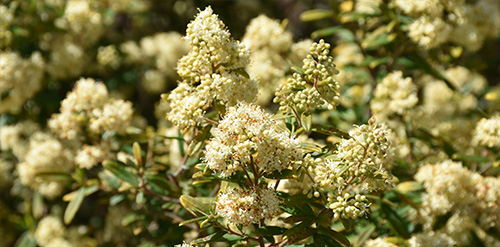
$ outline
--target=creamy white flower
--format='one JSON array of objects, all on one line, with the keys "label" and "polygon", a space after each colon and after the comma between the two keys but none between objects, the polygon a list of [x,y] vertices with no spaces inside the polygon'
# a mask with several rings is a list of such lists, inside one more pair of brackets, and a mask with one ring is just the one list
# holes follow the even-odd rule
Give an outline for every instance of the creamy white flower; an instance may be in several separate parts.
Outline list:
[{"label": "creamy white flower", "polygon": [[377,86],[374,93],[374,97],[370,103],[371,109],[374,116],[378,119],[383,119],[394,114],[403,114],[408,109],[416,105],[418,101],[417,90],[410,77],[403,78],[402,71],[397,71],[388,74]]},{"label": "creamy white flower", "polygon": [[477,124],[475,129],[474,142],[478,144],[490,147],[500,147],[500,115],[496,115],[488,119],[484,118],[480,120]]},{"label": "creamy white flower", "polygon": [[62,222],[58,217],[54,216],[46,216],[39,222],[34,235],[37,242],[40,246],[48,246],[50,242],[55,239],[64,237],[66,233],[66,230]]},{"label": "creamy white flower", "polygon": [[260,107],[254,105],[241,103],[236,106],[227,108],[226,114],[215,129],[212,130],[213,137],[206,146],[205,157],[208,167],[213,170],[220,173],[221,176],[226,177],[233,175],[236,171],[244,168],[244,166],[254,163],[259,172],[268,173],[294,167],[301,162],[303,154],[299,147],[300,143],[298,139],[290,136],[290,133],[278,130],[277,124],[270,114],[264,112]]},{"label": "creamy white flower", "polygon": [[241,225],[246,226],[260,221],[264,219],[270,219],[278,214],[279,210],[279,199],[274,190],[268,188],[240,189],[235,188],[225,192],[220,192],[217,199],[216,206],[216,210],[217,214],[228,219],[228,221],[236,225]]}]

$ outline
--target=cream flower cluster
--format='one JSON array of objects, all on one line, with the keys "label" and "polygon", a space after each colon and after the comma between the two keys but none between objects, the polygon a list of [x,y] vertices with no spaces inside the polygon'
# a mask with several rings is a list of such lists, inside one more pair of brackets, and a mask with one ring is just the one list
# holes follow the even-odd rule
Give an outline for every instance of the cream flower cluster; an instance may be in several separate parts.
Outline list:
[{"label": "cream flower cluster", "polygon": [[250,63],[248,67],[249,74],[259,80],[260,90],[258,98],[259,103],[267,104],[272,98],[281,78],[283,78],[290,65],[285,57],[291,48],[293,42],[291,33],[285,30],[284,26],[277,20],[274,20],[264,15],[261,15],[251,20],[247,28],[242,41],[250,50]]},{"label": "cream flower cluster", "polygon": [[7,6],[0,4],[0,48],[3,48],[9,45],[12,39],[12,33],[9,28],[9,26],[13,20],[14,16],[13,11],[8,8]]},{"label": "cream flower cluster", "polygon": [[450,247],[457,246],[457,243],[445,233],[431,231],[431,232],[422,233],[414,234],[408,241],[409,246],[412,247],[422,247],[431,246]]},{"label": "cream flower cluster", "polygon": [[410,77],[403,78],[402,71],[394,71],[396,72],[389,73],[377,86],[374,93],[374,96],[370,104],[373,115],[378,119],[382,119],[392,115],[393,114],[403,114],[406,110],[415,106],[418,103],[417,90]]},{"label": "cream flower cluster", "polygon": [[47,72],[52,76],[58,79],[65,79],[77,77],[82,74],[88,64],[89,58],[85,50],[81,45],[74,41],[72,37],[68,35],[60,35],[53,37],[53,35],[46,35],[43,37],[50,37],[45,40],[41,40],[40,46],[50,51],[47,67]]},{"label": "cream flower cluster", "polygon": [[120,64],[120,60],[118,52],[115,46],[113,45],[110,45],[106,46],[102,46],[98,48],[97,59],[98,63],[104,67],[110,67],[114,69],[118,68]]},{"label": "cream flower cluster", "polygon": [[190,47],[187,41],[183,39],[179,33],[175,32],[164,32],[142,38],[137,44],[135,41],[128,41],[120,45],[120,50],[125,54],[125,58],[124,62],[128,64],[136,64],[145,63],[153,64],[144,73],[141,78],[140,83],[145,90],[150,93],[160,93],[166,90],[168,83],[174,82],[178,76],[175,70],[176,65],[178,60],[188,52]]},{"label": "cream flower cluster", "polygon": [[167,119],[184,130],[199,124],[207,108],[211,106],[214,100],[218,100],[222,103],[229,106],[237,104],[237,100],[253,101],[258,93],[258,89],[256,81],[246,78],[244,69],[249,64],[249,54],[245,46],[232,39],[228,30],[213,12],[210,6],[200,12],[192,22],[187,25],[186,38],[192,47],[190,52],[179,60],[177,66],[177,71],[182,80],[176,89],[174,89],[168,97],[172,110],[167,115]]},{"label": "cream flower cluster", "polygon": [[500,148],[500,114],[488,119],[484,118],[480,120],[477,124],[475,129],[474,142],[484,146]]},{"label": "cream flower cluster", "polygon": [[479,0],[475,1],[457,0],[453,1],[443,0],[421,0],[417,1],[409,0],[393,0],[393,5],[415,19],[415,21],[409,25],[409,37],[420,45],[426,48],[432,48],[437,46],[446,42],[452,42],[472,51],[479,49],[487,38],[494,38],[500,36],[500,2],[493,0]]},{"label": "cream flower cluster", "polygon": [[63,16],[55,21],[56,26],[67,30],[72,36],[78,36],[78,41],[84,46],[88,46],[94,44],[101,36],[104,30],[104,26],[101,14],[96,10],[92,8],[90,1],[70,0],[66,3]]},{"label": "cream flower cluster", "polygon": [[277,215],[279,211],[279,199],[276,193],[273,189],[265,188],[239,189],[235,188],[225,192],[220,192],[217,199],[216,208],[217,215],[227,218],[228,221],[236,225],[240,225],[247,226],[258,222],[264,219],[269,219]]},{"label": "cream flower cluster", "polygon": [[[66,234],[66,229],[63,224],[63,223],[58,217],[54,216],[46,216],[39,222],[34,234],[38,245],[43,247],[50,246],[57,246],[52,243],[53,242],[63,238]],[[60,246],[66,246],[65,244]]]},{"label": "cream flower cluster", "polygon": [[22,160],[25,156],[29,149],[29,137],[39,130],[40,128],[36,123],[29,121],[25,121],[23,122],[19,122],[14,125],[8,125],[0,126],[0,151],[5,152],[11,151],[17,158]]},{"label": "cream flower cluster", "polygon": [[272,115],[265,112],[256,105],[239,103],[237,106],[228,108],[223,120],[220,121],[217,127],[212,130],[213,137],[206,146],[205,157],[207,165],[210,169],[220,173],[221,177],[228,177],[253,162],[260,173],[270,173],[293,167],[302,161],[303,154],[300,148],[300,141],[294,137],[290,137],[290,133],[281,131],[277,127],[276,121],[272,119]]},{"label": "cream flower cluster", "polygon": [[383,125],[376,123],[372,117],[366,125],[357,126],[349,132],[351,138],[342,140],[336,154],[336,159],[330,159],[326,161],[324,166],[318,166],[317,171],[317,181],[323,186],[331,188],[338,188],[340,192],[352,183],[363,184],[362,189],[369,191],[384,189],[390,185],[391,174],[388,172],[392,166],[394,147],[390,144],[393,137],[392,131]]},{"label": "cream flower cluster", "polygon": [[302,69],[304,73],[297,72],[277,89],[274,102],[280,104],[280,111],[287,111],[291,106],[300,112],[311,112],[319,108],[325,108],[331,110],[335,109],[339,102],[340,90],[340,85],[333,77],[338,72],[333,61],[333,57],[329,56],[330,50],[330,45],[322,40],[318,43],[314,43],[311,47],[310,54],[304,59]]},{"label": "cream flower cluster", "polygon": [[291,46],[293,42],[292,37],[292,33],[285,30],[283,26],[276,20],[274,20],[264,15],[261,15],[251,20],[250,24],[247,26],[245,34],[242,41],[251,51],[258,50],[267,49],[275,51],[278,53],[283,53],[287,51]]},{"label": "cream flower cluster", "polygon": [[42,81],[44,73],[45,64],[40,53],[33,53],[29,59],[22,59],[19,54],[15,53],[0,51],[0,95],[1,100],[0,109],[0,114],[8,112],[15,113],[21,110],[23,105],[27,100],[32,98],[42,87]]},{"label": "cream flower cluster", "polygon": [[34,233],[35,241],[36,239],[37,246],[44,247],[70,247],[95,246],[98,244],[93,244],[96,240],[83,236],[82,229],[84,233],[86,230],[80,226],[75,226],[68,228],[66,228],[60,218],[56,216],[51,215],[47,215],[42,218],[39,222]]},{"label": "cream flower cluster", "polygon": [[114,131],[119,134],[124,134],[130,123],[133,114],[132,103],[118,99],[108,99],[108,92],[105,85],[90,78],[86,79],[83,78],[76,82],[74,89],[67,96],[62,102],[60,111],[61,113],[53,115],[49,123],[50,128],[62,138],[72,140],[76,139],[87,131],[91,134],[95,135],[99,135],[107,131]]},{"label": "cream flower cluster", "polygon": [[23,162],[22,162],[17,165],[17,169],[21,183],[32,188],[47,198],[54,198],[60,195],[64,191],[65,185],[65,181],[53,176],[47,175],[41,175],[41,173],[70,173],[73,169],[73,156],[71,151],[65,148],[64,144],[47,134],[39,132],[32,136],[29,145],[29,150]]},{"label": "cream flower cluster", "polygon": [[111,158],[109,156],[109,150],[108,150],[104,147],[100,145],[83,145],[83,146],[77,153],[74,159],[75,164],[82,168],[86,169],[90,169],[107,158]]},{"label": "cream flower cluster", "polygon": [[378,125],[372,117],[367,125],[357,126],[349,132],[351,138],[342,140],[336,154],[336,159],[329,159],[322,165],[317,166],[315,170],[316,177],[316,181],[322,189],[338,191],[339,196],[335,196],[332,192],[328,194],[329,208],[333,209],[336,214],[335,218],[356,218],[364,215],[369,205],[365,197],[359,194],[351,195],[347,193],[347,189],[353,186],[359,191],[369,191],[383,190],[392,186],[390,180],[393,176],[388,172],[392,166],[393,153],[394,151],[391,145],[392,133],[385,125],[379,124]]},{"label": "cream flower cluster", "polygon": [[[467,232],[475,231],[480,239],[486,241],[490,241],[492,236],[487,233],[489,228],[494,228],[497,232],[500,228],[500,179],[497,177],[484,177],[477,173],[470,171],[460,163],[448,160],[435,164],[428,164],[421,167],[415,175],[415,180],[423,184],[425,192],[422,196],[422,205],[419,209],[416,221],[423,223],[424,234],[433,231],[433,226],[441,215],[450,214],[452,215],[446,224],[440,232],[444,232],[454,241],[460,245],[464,245],[470,241],[470,236]],[[495,244],[500,244],[497,239]]]},{"label": "cream flower cluster", "polygon": [[399,247],[399,245],[397,245],[391,242],[388,242],[386,238],[382,237],[379,237],[375,239],[370,239],[366,241],[365,246],[366,247]]}]

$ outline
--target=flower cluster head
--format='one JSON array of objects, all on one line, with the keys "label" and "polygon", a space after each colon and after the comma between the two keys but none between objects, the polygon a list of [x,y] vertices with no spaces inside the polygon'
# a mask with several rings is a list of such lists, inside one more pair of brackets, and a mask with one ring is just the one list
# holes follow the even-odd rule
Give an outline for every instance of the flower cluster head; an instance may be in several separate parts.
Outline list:
[{"label": "flower cluster head", "polygon": [[0,114],[7,112],[15,113],[21,110],[24,103],[35,95],[42,87],[42,82],[45,66],[45,64],[40,53],[33,53],[29,59],[24,59],[17,53],[6,52],[0,51],[0,95],[1,100],[0,109]]},{"label": "flower cluster head", "polygon": [[78,41],[82,43],[83,46],[88,46],[95,43],[99,38],[103,32],[104,28],[103,19],[100,13],[96,10],[92,8],[89,1],[69,0],[66,4],[64,15],[60,18],[56,20],[55,24],[59,27],[67,30],[71,34],[75,36],[79,35]]},{"label": "flower cluster head", "polygon": [[222,21],[213,12],[210,6],[204,10],[200,12],[195,19],[187,25],[186,38],[191,46],[191,51],[179,60],[177,66],[177,71],[181,78],[181,81],[177,88],[172,91],[168,97],[172,110],[167,115],[167,119],[184,130],[199,124],[207,108],[211,106],[215,99],[228,106],[235,105],[238,99],[252,102],[258,93],[257,81],[249,79],[244,69],[249,64],[249,54],[245,46],[232,39],[229,32]]},{"label": "flower cluster head", "polygon": [[418,100],[416,87],[413,83],[410,77],[403,78],[402,71],[397,71],[387,75],[377,86],[374,93],[374,96],[370,104],[373,115],[377,117],[378,119],[396,114],[400,115],[417,104]]},{"label": "flower cluster head", "polygon": [[[291,32],[285,30],[285,27],[277,20],[272,19],[264,15],[261,15],[251,20],[242,39],[242,43],[246,45],[250,51],[250,58],[251,62],[248,67],[248,73],[253,77],[258,79],[260,90],[257,101],[263,104],[268,104],[274,96],[274,92],[279,85],[280,80],[283,78],[290,67],[287,57],[290,53],[293,41]],[[304,54],[301,59],[305,56]]]},{"label": "flower cluster head", "polygon": [[32,136],[29,145],[30,148],[25,157],[23,162],[19,163],[17,167],[21,184],[28,186],[37,191],[44,196],[48,198],[54,198],[60,195],[64,190],[66,180],[51,176],[43,175],[43,173],[69,173],[73,168],[73,164],[72,162],[73,156],[71,151],[65,148],[64,144],[47,134],[39,132]]},{"label": "flower cluster head", "polygon": [[108,92],[105,85],[90,78],[86,79],[83,78],[76,82],[74,88],[61,103],[60,113],[53,116],[49,123],[50,128],[63,139],[76,140],[81,134],[88,133],[92,135],[99,135],[107,131],[113,131],[119,134],[124,134],[127,128],[130,124],[133,112],[131,102],[126,101],[119,99],[108,99]]},{"label": "flower cluster head", "polygon": [[4,47],[9,45],[12,39],[12,33],[9,28],[10,23],[13,21],[14,17],[13,13],[14,11],[10,9],[6,6],[4,5],[0,5],[0,48],[4,48]]},{"label": "flower cluster head", "polygon": [[41,246],[57,246],[52,243],[58,239],[62,239],[66,234],[66,229],[62,221],[58,217],[54,216],[45,216],[39,223],[34,234],[38,245]]},{"label": "flower cluster head", "polygon": [[480,0],[472,1],[458,0],[454,1],[444,0],[421,0],[417,1],[409,0],[392,0],[394,6],[415,19],[408,27],[409,37],[420,45],[428,49],[432,48],[447,42],[452,42],[472,51],[479,49],[487,38],[494,38],[500,36],[500,2],[493,0]]},{"label": "flower cluster head", "polygon": [[293,167],[302,161],[303,154],[300,148],[300,141],[293,137],[291,137],[289,132],[279,130],[276,121],[272,119],[272,115],[264,112],[261,108],[255,105],[241,103],[233,107],[229,107],[223,119],[219,123],[217,127],[212,130],[213,137],[206,146],[205,157],[207,165],[210,169],[220,173],[221,177],[228,177],[247,166],[255,164],[258,173],[270,173]]},{"label": "flower cluster head", "polygon": [[500,115],[497,115],[489,119],[484,118],[479,121],[476,126],[474,140],[478,144],[490,147],[495,147],[500,148]]},{"label": "flower cluster head", "polygon": [[279,211],[279,199],[276,193],[273,189],[255,187],[250,189],[243,189],[233,188],[226,192],[220,192],[216,202],[216,209],[217,215],[227,218],[228,221],[236,225],[240,225],[247,226],[258,222],[264,219],[269,219],[277,215]]},{"label": "flower cluster head", "polygon": [[264,15],[261,15],[251,20],[250,24],[247,26],[243,42],[247,45],[250,50],[259,50],[266,49],[270,51],[275,51],[279,53],[286,52],[291,46],[293,42],[292,37],[292,33],[285,30],[283,26],[276,20],[274,20]]},{"label": "flower cluster head", "polygon": [[315,43],[311,46],[310,53],[303,61],[302,72],[297,72],[277,89],[274,101],[280,104],[280,111],[287,111],[290,107],[300,112],[311,112],[317,109],[326,108],[330,110],[335,109],[339,102],[340,90],[340,84],[332,77],[339,73],[333,62],[333,57],[329,56],[330,50],[330,44],[324,42],[324,40],[320,40],[319,43]]},{"label": "flower cluster head", "polygon": [[316,175],[316,180],[323,189],[338,191],[339,196],[335,196],[332,192],[328,194],[329,207],[335,211],[338,215],[337,217],[354,218],[364,215],[368,207],[367,199],[359,194],[355,195],[348,194],[346,189],[354,188],[358,191],[374,191],[383,190],[392,186],[390,180],[393,176],[389,173],[392,163],[394,149],[391,145],[392,133],[385,125],[376,123],[374,117],[365,125],[357,126],[349,132],[351,138],[342,140],[336,153],[336,158],[326,160],[324,165],[317,166],[315,171]]},{"label": "flower cluster head", "polygon": [[417,222],[423,223],[424,233],[432,232],[434,227],[440,216],[449,214],[451,216],[445,226],[446,232],[459,246],[465,246],[470,240],[470,235],[464,234],[472,230],[479,230],[485,232],[479,236],[483,240],[493,237],[486,232],[493,228],[497,232],[500,228],[500,200],[500,179],[497,177],[485,177],[475,172],[469,170],[460,163],[449,160],[446,160],[439,163],[433,164],[427,164],[418,169],[414,179],[423,185],[425,192],[422,196],[422,204],[418,211]]},{"label": "flower cluster head", "polygon": [[138,42],[130,40],[121,44],[120,49],[125,55],[124,62],[127,64],[136,64],[147,65],[148,69],[144,73],[140,81],[141,86],[149,93],[155,94],[164,92],[169,83],[173,83],[179,78],[175,69],[177,62],[181,57],[187,54],[190,48],[188,41],[183,39],[180,33],[171,31],[173,32],[167,32],[157,33],[152,36],[148,36],[144,37]]}]

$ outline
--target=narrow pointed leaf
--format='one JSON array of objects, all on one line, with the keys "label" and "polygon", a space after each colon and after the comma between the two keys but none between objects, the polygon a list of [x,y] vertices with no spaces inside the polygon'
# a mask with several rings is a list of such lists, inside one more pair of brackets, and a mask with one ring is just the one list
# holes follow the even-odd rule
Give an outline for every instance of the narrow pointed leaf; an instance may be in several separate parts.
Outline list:
[{"label": "narrow pointed leaf", "polygon": [[71,200],[66,208],[64,215],[64,223],[67,224],[71,223],[71,222],[79,209],[82,203],[85,196],[85,187],[81,187],[77,192],[75,196]]},{"label": "narrow pointed leaf", "polygon": [[104,168],[108,170],[118,177],[120,179],[124,181],[129,183],[134,186],[138,186],[139,184],[137,177],[122,166],[114,161],[107,160],[103,162],[103,164]]}]

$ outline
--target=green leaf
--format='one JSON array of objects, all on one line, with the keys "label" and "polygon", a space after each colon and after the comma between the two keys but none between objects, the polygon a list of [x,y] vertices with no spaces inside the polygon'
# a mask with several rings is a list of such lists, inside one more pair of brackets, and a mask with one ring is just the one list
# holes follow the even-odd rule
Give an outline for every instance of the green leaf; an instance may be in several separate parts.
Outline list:
[{"label": "green leaf", "polygon": [[311,10],[308,10],[301,13],[299,17],[301,21],[307,22],[312,21],[319,20],[332,17],[333,15],[332,11],[323,9],[315,9]]},{"label": "green leaf", "polygon": [[365,246],[365,242],[368,240],[375,230],[377,228],[373,225],[371,225],[369,226],[359,234],[357,236],[354,240],[354,242],[353,246],[358,247],[360,247]]},{"label": "green leaf", "polygon": [[382,212],[386,215],[386,219],[390,222],[394,230],[400,235],[405,238],[409,238],[410,234],[407,227],[408,227],[409,223],[395,211],[390,207],[385,204],[381,204],[381,206]]},{"label": "green leaf", "polygon": [[187,220],[180,223],[179,222],[179,226],[183,226],[189,224],[197,222],[204,220],[208,218],[208,216],[203,216],[199,217]]},{"label": "green leaf", "polygon": [[296,242],[304,239],[314,235],[317,231],[317,229],[309,227],[306,228],[294,234],[289,236],[289,239],[291,243]]},{"label": "green leaf", "polygon": [[196,239],[190,242],[190,244],[195,245],[204,243],[213,242],[222,238],[226,233],[222,231],[221,231],[209,235],[205,237]]},{"label": "green leaf", "polygon": [[103,163],[104,168],[108,170],[118,177],[120,179],[124,181],[129,183],[134,186],[138,186],[139,184],[138,179],[135,175],[128,171],[125,167],[121,165],[116,162],[108,160],[105,160]]},{"label": "green leaf", "polygon": [[296,234],[301,231],[302,231],[308,227],[309,227],[313,219],[311,216],[309,219],[305,220],[302,222],[296,225],[289,229],[284,233],[282,234],[288,237],[290,237]]},{"label": "green leaf", "polygon": [[282,227],[274,226],[264,226],[259,228],[258,229],[257,227],[253,233],[258,237],[263,237],[267,236],[280,235],[284,233],[287,229]]},{"label": "green leaf", "polygon": [[305,72],[301,67],[293,66],[291,68],[292,70],[301,74],[305,74]]},{"label": "green leaf", "polygon": [[183,207],[189,212],[193,215],[198,217],[211,215],[212,210],[212,203],[214,199],[215,198],[209,197],[193,197],[186,195],[182,195],[180,198],[180,202]]},{"label": "green leaf", "polygon": [[423,186],[419,183],[415,181],[407,181],[399,183],[395,188],[403,193],[405,193],[417,191],[423,189]]},{"label": "green leaf", "polygon": [[344,234],[337,232],[329,228],[323,227],[318,227],[319,232],[320,232],[331,237],[332,238],[336,241],[343,246],[349,246],[351,245],[349,241],[345,236]]},{"label": "green leaf", "polygon": [[368,56],[363,60],[361,65],[363,66],[367,66],[373,69],[380,65],[385,64],[390,61],[391,58],[389,57],[385,57],[377,58],[370,56]]},{"label": "green leaf", "polygon": [[251,78],[250,77],[250,76],[245,70],[240,68],[240,69],[233,70],[237,73],[237,74],[242,76],[246,78],[247,79]]},{"label": "green leaf", "polygon": [[110,198],[109,203],[110,206],[113,206],[118,204],[125,199],[126,196],[123,194],[118,194],[114,195]]},{"label": "green leaf", "polygon": [[310,215],[306,215],[296,214],[297,215],[292,215],[284,219],[283,222],[291,224],[292,223],[294,223],[302,221],[309,219],[310,219],[311,216]]},{"label": "green leaf", "polygon": [[136,204],[141,205],[143,205],[145,202],[144,193],[141,191],[139,191],[136,196]]},{"label": "green leaf", "polygon": [[71,223],[71,222],[79,209],[82,203],[85,196],[86,187],[80,187],[76,194],[69,203],[67,207],[66,208],[64,215],[64,223],[67,224]]},{"label": "green leaf", "polygon": [[134,142],[133,145],[133,153],[139,167],[142,167],[142,151],[140,146],[138,142]]},{"label": "green leaf", "polygon": [[348,133],[336,128],[332,127],[325,127],[314,125],[312,129],[313,132],[321,133],[321,134],[337,136],[342,138],[349,139],[350,137],[350,135]]},{"label": "green leaf", "polygon": [[32,231],[26,231],[20,236],[16,242],[15,241],[14,247],[35,247],[37,246],[35,237]]},{"label": "green leaf", "polygon": [[469,162],[473,162],[484,163],[489,161],[491,160],[487,157],[481,156],[471,156],[460,154],[456,153],[458,154],[454,154],[452,158],[456,160],[459,160]]},{"label": "green leaf", "polygon": [[171,186],[167,179],[164,177],[159,175],[147,174],[146,173],[145,177],[148,185],[151,185],[156,187],[162,190],[169,191],[171,190]]},{"label": "green leaf", "polygon": [[345,29],[341,26],[332,26],[334,27],[329,27],[321,29],[315,31],[311,34],[311,38],[315,39],[317,38],[330,36],[335,34]]},{"label": "green leaf", "polygon": [[300,144],[300,148],[304,150],[309,152],[313,152],[322,153],[323,150],[322,147],[317,144],[313,143],[310,143],[304,142]]},{"label": "green leaf", "polygon": [[370,17],[376,17],[380,15],[381,14],[367,14],[355,12],[349,12],[341,15],[339,19],[340,19],[341,23],[343,23],[352,22],[362,18],[364,19]]},{"label": "green leaf", "polygon": [[397,34],[395,33],[390,34],[377,32],[380,29],[378,29],[366,37],[361,44],[364,49],[369,50],[377,49],[382,46],[386,45],[392,42],[397,38]]},{"label": "green leaf", "polygon": [[302,113],[300,117],[301,119],[302,125],[305,130],[309,132],[311,130],[312,120],[312,116],[313,115],[309,114]]}]

